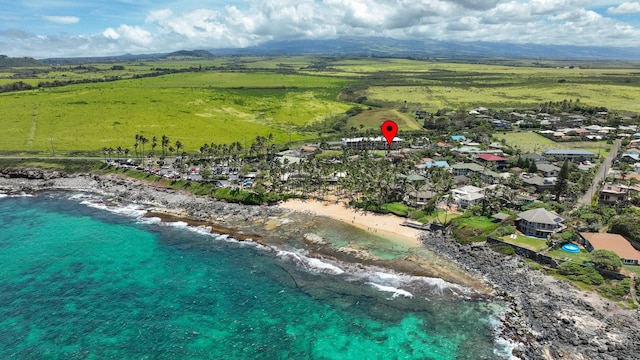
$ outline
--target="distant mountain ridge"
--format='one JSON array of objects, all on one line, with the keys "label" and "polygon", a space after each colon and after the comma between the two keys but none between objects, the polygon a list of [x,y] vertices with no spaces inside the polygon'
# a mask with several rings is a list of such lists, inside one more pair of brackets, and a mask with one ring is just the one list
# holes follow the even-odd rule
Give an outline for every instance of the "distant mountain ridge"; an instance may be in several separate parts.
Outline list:
[{"label": "distant mountain ridge", "polygon": [[344,37],[339,39],[329,40],[304,40],[272,41],[253,47],[229,49],[208,49],[212,54],[219,55],[345,55],[405,57],[445,57],[449,58],[462,57],[502,57],[559,60],[624,60],[629,61],[640,60],[640,48],[628,48],[554,45],[521,44],[494,42],[446,42],[427,39],[423,40],[401,40],[389,38],[354,38]]},{"label": "distant mountain ridge", "polygon": [[4,55],[0,55],[0,68],[19,67],[44,66],[44,63],[40,61],[30,57],[25,57],[19,58],[11,57]]},{"label": "distant mountain ridge", "polygon": [[197,50],[182,50],[169,53],[165,53],[95,57],[43,59],[48,63],[63,63],[87,61],[109,61],[148,60],[162,58],[197,58],[201,59],[219,56],[246,56],[250,55],[263,56],[294,55],[362,56],[429,58],[467,59],[478,58],[504,58],[601,61],[640,61],[640,48],[631,48],[555,45],[521,44],[494,42],[449,42],[426,39],[422,40],[403,40],[375,37],[343,37],[338,39],[322,40],[301,40],[271,41],[259,45],[243,48],[224,48]]},{"label": "distant mountain ridge", "polygon": [[179,50],[181,51],[172,52],[161,57],[164,58],[210,58],[215,56],[215,55],[208,51],[204,50],[194,50],[190,51],[186,50]]}]

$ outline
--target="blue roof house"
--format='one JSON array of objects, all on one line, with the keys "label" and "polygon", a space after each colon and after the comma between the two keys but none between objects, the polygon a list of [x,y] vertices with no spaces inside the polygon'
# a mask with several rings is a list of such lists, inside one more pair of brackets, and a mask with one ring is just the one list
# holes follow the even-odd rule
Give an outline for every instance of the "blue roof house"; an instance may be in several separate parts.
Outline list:
[{"label": "blue roof house", "polygon": [[462,135],[451,135],[450,137],[452,141],[465,141],[466,139],[466,137]]},{"label": "blue roof house", "polygon": [[421,169],[429,168],[434,167],[440,167],[448,169],[450,168],[450,165],[446,162],[448,161],[426,161],[425,163],[418,165],[418,168]]}]

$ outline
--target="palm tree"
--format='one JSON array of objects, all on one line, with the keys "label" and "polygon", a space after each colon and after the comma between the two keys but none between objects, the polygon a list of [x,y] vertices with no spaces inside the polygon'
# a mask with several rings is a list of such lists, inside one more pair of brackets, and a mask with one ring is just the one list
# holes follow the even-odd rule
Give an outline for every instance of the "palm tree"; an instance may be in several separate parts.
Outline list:
[{"label": "palm tree", "polygon": [[142,145],[142,150],[143,168],[145,165],[145,158],[144,145],[149,142],[149,140],[143,136],[141,134],[140,138],[140,142]]},{"label": "palm tree", "polygon": [[177,139],[175,143],[176,157],[178,157],[179,151],[183,148],[183,144],[178,140]]},{"label": "palm tree", "polygon": [[138,153],[137,151],[140,140],[141,135],[137,134],[135,136],[135,143],[134,147],[136,151],[136,158],[138,158]]},{"label": "palm tree", "polygon": [[170,145],[170,141],[168,137],[166,135],[162,135],[161,142],[162,153],[163,159],[166,155],[165,150]]},{"label": "palm tree", "polygon": [[152,155],[155,156],[154,150],[157,146],[157,138],[158,137],[154,136],[152,138]]}]

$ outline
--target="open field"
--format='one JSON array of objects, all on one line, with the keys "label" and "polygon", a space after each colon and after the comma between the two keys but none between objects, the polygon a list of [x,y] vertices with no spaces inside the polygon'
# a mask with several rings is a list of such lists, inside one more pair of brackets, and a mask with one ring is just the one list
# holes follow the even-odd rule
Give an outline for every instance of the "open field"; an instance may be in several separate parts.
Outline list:
[{"label": "open field", "polygon": [[56,150],[99,150],[105,147],[128,147],[132,149],[135,134],[139,133],[147,137],[167,135],[172,141],[179,140],[184,144],[186,151],[193,151],[205,143],[224,143],[250,141],[258,135],[273,134],[276,142],[288,142],[290,131],[292,140],[302,139],[306,135],[296,133],[294,128],[337,114],[343,114],[351,105],[335,100],[342,84],[339,79],[267,73],[259,74],[227,73],[185,73],[152,78],[125,80],[116,82],[84,84],[14,93],[0,94],[1,118],[3,130],[0,134],[0,150],[49,151],[52,137]]},{"label": "open field", "polygon": [[600,154],[600,158],[606,158],[611,150],[613,144],[607,144],[606,141],[589,141],[567,142],[555,142],[539,134],[532,131],[524,131],[522,132],[501,132],[493,134],[493,137],[499,141],[503,139],[509,144],[520,150],[524,154],[531,152],[535,152],[540,153],[545,150],[572,149],[578,149],[590,151],[596,154]]},{"label": "open field", "polygon": [[397,123],[400,132],[407,130],[417,130],[422,129],[422,125],[417,122],[416,120],[397,110],[385,109],[379,109],[366,111],[350,118],[347,123],[347,128],[355,127],[359,129],[362,124],[362,129],[379,129],[382,123],[387,120],[391,120]]},{"label": "open field", "polygon": [[[35,85],[42,81],[101,80],[117,77],[125,80],[89,83],[0,94],[0,126],[0,151],[17,150],[43,153],[50,151],[52,139],[56,151],[97,151],[105,147],[133,147],[135,133],[148,137],[167,135],[172,141],[179,140],[185,145],[185,151],[194,151],[205,143],[251,142],[257,135],[273,134],[276,142],[296,141],[317,137],[317,131],[306,133],[300,127],[342,114],[356,104],[351,102],[361,97],[363,105],[372,109],[348,120],[347,128],[377,129],[381,120],[391,119],[399,123],[400,129],[417,130],[422,126],[408,115],[415,109],[433,111],[446,107],[453,108],[483,106],[498,109],[535,107],[542,102],[579,98],[582,104],[605,107],[622,112],[640,111],[636,95],[640,89],[640,72],[635,64],[609,64],[597,69],[598,63],[585,63],[589,69],[561,67],[564,63],[512,60],[516,66],[451,63],[402,59],[316,57],[300,56],[296,57],[241,57],[131,62],[5,69],[0,74],[0,85],[20,81]],[[596,143],[562,143],[522,141],[516,135],[506,134],[508,143],[519,144],[523,152],[552,148],[582,148],[606,155],[609,146]],[[160,69],[171,70],[200,69],[166,75],[133,79],[131,77],[147,75]],[[396,110],[406,101],[409,111],[405,113]]]}]

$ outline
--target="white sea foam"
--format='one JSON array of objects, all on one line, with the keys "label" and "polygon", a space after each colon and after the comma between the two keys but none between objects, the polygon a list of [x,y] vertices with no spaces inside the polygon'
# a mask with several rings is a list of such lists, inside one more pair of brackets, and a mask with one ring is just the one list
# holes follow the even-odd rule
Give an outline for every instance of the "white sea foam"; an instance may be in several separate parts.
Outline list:
[{"label": "white sea foam", "polygon": [[472,294],[473,290],[464,286],[446,281],[440,278],[418,276],[396,273],[391,270],[383,269],[372,267],[366,267],[364,272],[360,268],[358,272],[353,274],[355,280],[359,280],[381,284],[385,286],[396,287],[408,287],[413,289],[422,296],[428,299],[432,296],[442,296],[447,294],[465,298]]},{"label": "white sea foam", "polygon": [[408,297],[409,298],[413,298],[413,294],[405,290],[397,288],[390,286],[381,285],[376,283],[370,282],[366,283],[371,285],[375,288],[381,291],[385,292],[389,292],[393,293],[391,298],[396,298],[400,296]]},{"label": "white sea foam", "polygon": [[513,360],[519,360],[522,359],[513,355],[513,350],[523,345],[512,340],[499,337],[495,339],[496,345],[493,351],[498,356],[504,359]]},{"label": "white sea foam", "polygon": [[142,224],[149,224],[153,225],[154,224],[158,224],[162,223],[162,219],[158,217],[143,217],[139,219],[138,218],[138,222]]},{"label": "white sea foam", "polygon": [[309,271],[320,273],[326,273],[336,275],[344,274],[344,270],[337,266],[326,261],[321,260],[317,258],[309,257],[304,254],[293,252],[281,250],[277,250],[277,255],[280,257],[294,262],[298,265]]},{"label": "white sea foam", "polygon": [[0,194],[0,198],[6,198],[9,196],[7,194],[1,193]]},{"label": "white sea foam", "polygon": [[519,342],[515,341],[511,339],[505,338],[500,335],[505,325],[502,321],[498,320],[503,316],[500,314],[504,314],[504,310],[490,317],[489,321],[493,329],[495,340],[495,344],[493,352],[502,359],[513,360],[521,360],[521,358],[513,355],[513,350],[518,348],[522,348],[523,344]]}]

